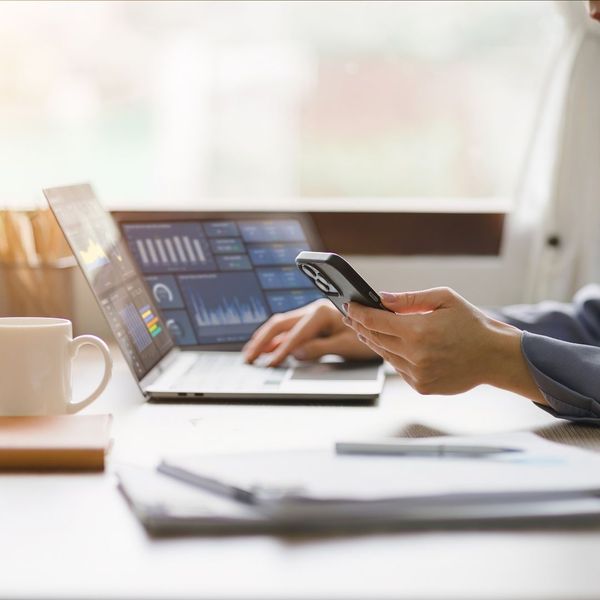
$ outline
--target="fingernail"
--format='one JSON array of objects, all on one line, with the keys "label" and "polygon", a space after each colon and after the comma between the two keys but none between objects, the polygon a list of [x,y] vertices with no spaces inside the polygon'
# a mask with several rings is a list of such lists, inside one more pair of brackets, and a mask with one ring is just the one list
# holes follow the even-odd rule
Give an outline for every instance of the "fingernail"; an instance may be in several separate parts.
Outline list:
[{"label": "fingernail", "polygon": [[348,303],[343,303],[343,305],[342,305],[345,312],[348,312]]},{"label": "fingernail", "polygon": [[380,293],[379,291],[379,295],[382,300],[391,300],[394,298],[394,294],[393,293],[381,291]]},{"label": "fingernail", "polygon": [[299,349],[294,352],[294,356],[298,359],[301,360],[305,359],[307,355],[305,350],[303,349]]}]

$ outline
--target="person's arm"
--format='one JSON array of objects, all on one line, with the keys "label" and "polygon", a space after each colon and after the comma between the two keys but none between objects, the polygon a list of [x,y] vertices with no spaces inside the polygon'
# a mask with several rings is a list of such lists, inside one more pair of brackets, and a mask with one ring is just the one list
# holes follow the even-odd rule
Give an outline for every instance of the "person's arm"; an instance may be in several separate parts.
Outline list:
[{"label": "person's arm", "polygon": [[499,320],[513,325],[525,331],[566,341],[582,344],[600,346],[600,286],[590,285],[580,290],[576,295],[571,303],[545,302],[532,305],[516,305],[487,311],[489,315]]},{"label": "person's arm", "polygon": [[600,424],[600,347],[573,343],[535,334],[524,332],[522,338],[522,351],[534,379],[544,396],[547,406],[543,408],[555,416],[572,420]]},{"label": "person's arm", "polygon": [[547,408],[553,415],[571,419],[600,420],[600,386],[593,385],[600,380],[600,348],[575,344],[521,331],[514,327],[491,318],[447,287],[429,290],[397,294],[381,293],[382,301],[394,314],[367,308],[352,302],[348,308],[350,318],[345,321],[370,348],[386,360],[418,391],[425,394],[452,394],[462,392],[481,384],[490,384],[522,395]]},{"label": "person's arm", "polygon": [[585,421],[597,419],[599,395],[597,390],[600,378],[600,286],[589,285],[579,291],[571,303],[544,302],[539,304],[510,306],[490,313],[498,319],[515,326],[524,331],[522,342],[522,352],[533,376],[549,405],[546,410],[556,416],[568,415],[568,419]]}]

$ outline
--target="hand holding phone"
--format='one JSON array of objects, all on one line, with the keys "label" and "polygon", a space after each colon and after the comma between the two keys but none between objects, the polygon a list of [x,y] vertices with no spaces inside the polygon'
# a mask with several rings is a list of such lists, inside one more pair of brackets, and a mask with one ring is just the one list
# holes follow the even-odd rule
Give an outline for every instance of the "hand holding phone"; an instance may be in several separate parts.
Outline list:
[{"label": "hand holding phone", "polygon": [[346,315],[343,305],[352,302],[357,302],[368,307],[384,310],[390,312],[382,303],[379,296],[372,288],[353,268],[345,259],[334,253],[302,251],[296,258],[296,263],[299,268],[312,282],[336,307],[345,317]]}]

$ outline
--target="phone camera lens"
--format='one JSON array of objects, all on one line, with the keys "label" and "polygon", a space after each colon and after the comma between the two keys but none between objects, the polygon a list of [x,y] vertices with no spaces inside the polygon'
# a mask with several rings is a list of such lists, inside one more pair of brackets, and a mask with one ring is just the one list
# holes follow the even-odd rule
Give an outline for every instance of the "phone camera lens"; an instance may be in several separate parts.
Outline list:
[{"label": "phone camera lens", "polygon": [[315,282],[318,288],[325,293],[328,293],[329,289],[329,286],[326,282],[320,278],[315,278]]},{"label": "phone camera lens", "polygon": [[312,267],[311,266],[306,264],[301,264],[301,269],[304,273],[305,274],[312,279],[316,280],[318,276],[318,272]]},{"label": "phone camera lens", "polygon": [[315,283],[320,290],[327,295],[332,296],[338,296],[340,295],[337,289],[329,282],[319,275],[315,280]]}]

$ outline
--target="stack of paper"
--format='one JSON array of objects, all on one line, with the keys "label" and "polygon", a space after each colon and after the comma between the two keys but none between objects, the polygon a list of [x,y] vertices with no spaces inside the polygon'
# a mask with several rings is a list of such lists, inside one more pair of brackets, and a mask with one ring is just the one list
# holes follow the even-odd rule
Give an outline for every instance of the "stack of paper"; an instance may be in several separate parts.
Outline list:
[{"label": "stack of paper", "polygon": [[[153,481],[164,490],[169,487],[168,480],[179,480],[178,488],[187,494],[186,504],[173,495],[162,496],[160,504],[152,504],[152,494],[145,493],[143,512],[147,524],[152,513],[153,529],[167,529],[175,524],[172,517],[179,518],[179,527],[199,516],[200,507],[218,497],[223,515],[240,517],[243,511],[244,520],[276,529],[323,529],[355,527],[364,528],[513,520],[528,523],[541,520],[588,518],[600,520],[600,457],[592,453],[544,441],[531,434],[460,438],[451,438],[453,443],[471,444],[491,443],[517,447],[522,451],[483,458],[420,458],[401,456],[337,456],[333,450],[271,452],[223,456],[203,456],[165,459],[158,469],[167,477],[155,475]],[[131,474],[121,476],[122,485],[135,506],[140,497]],[[152,506],[160,506],[160,511],[152,510]]]}]

